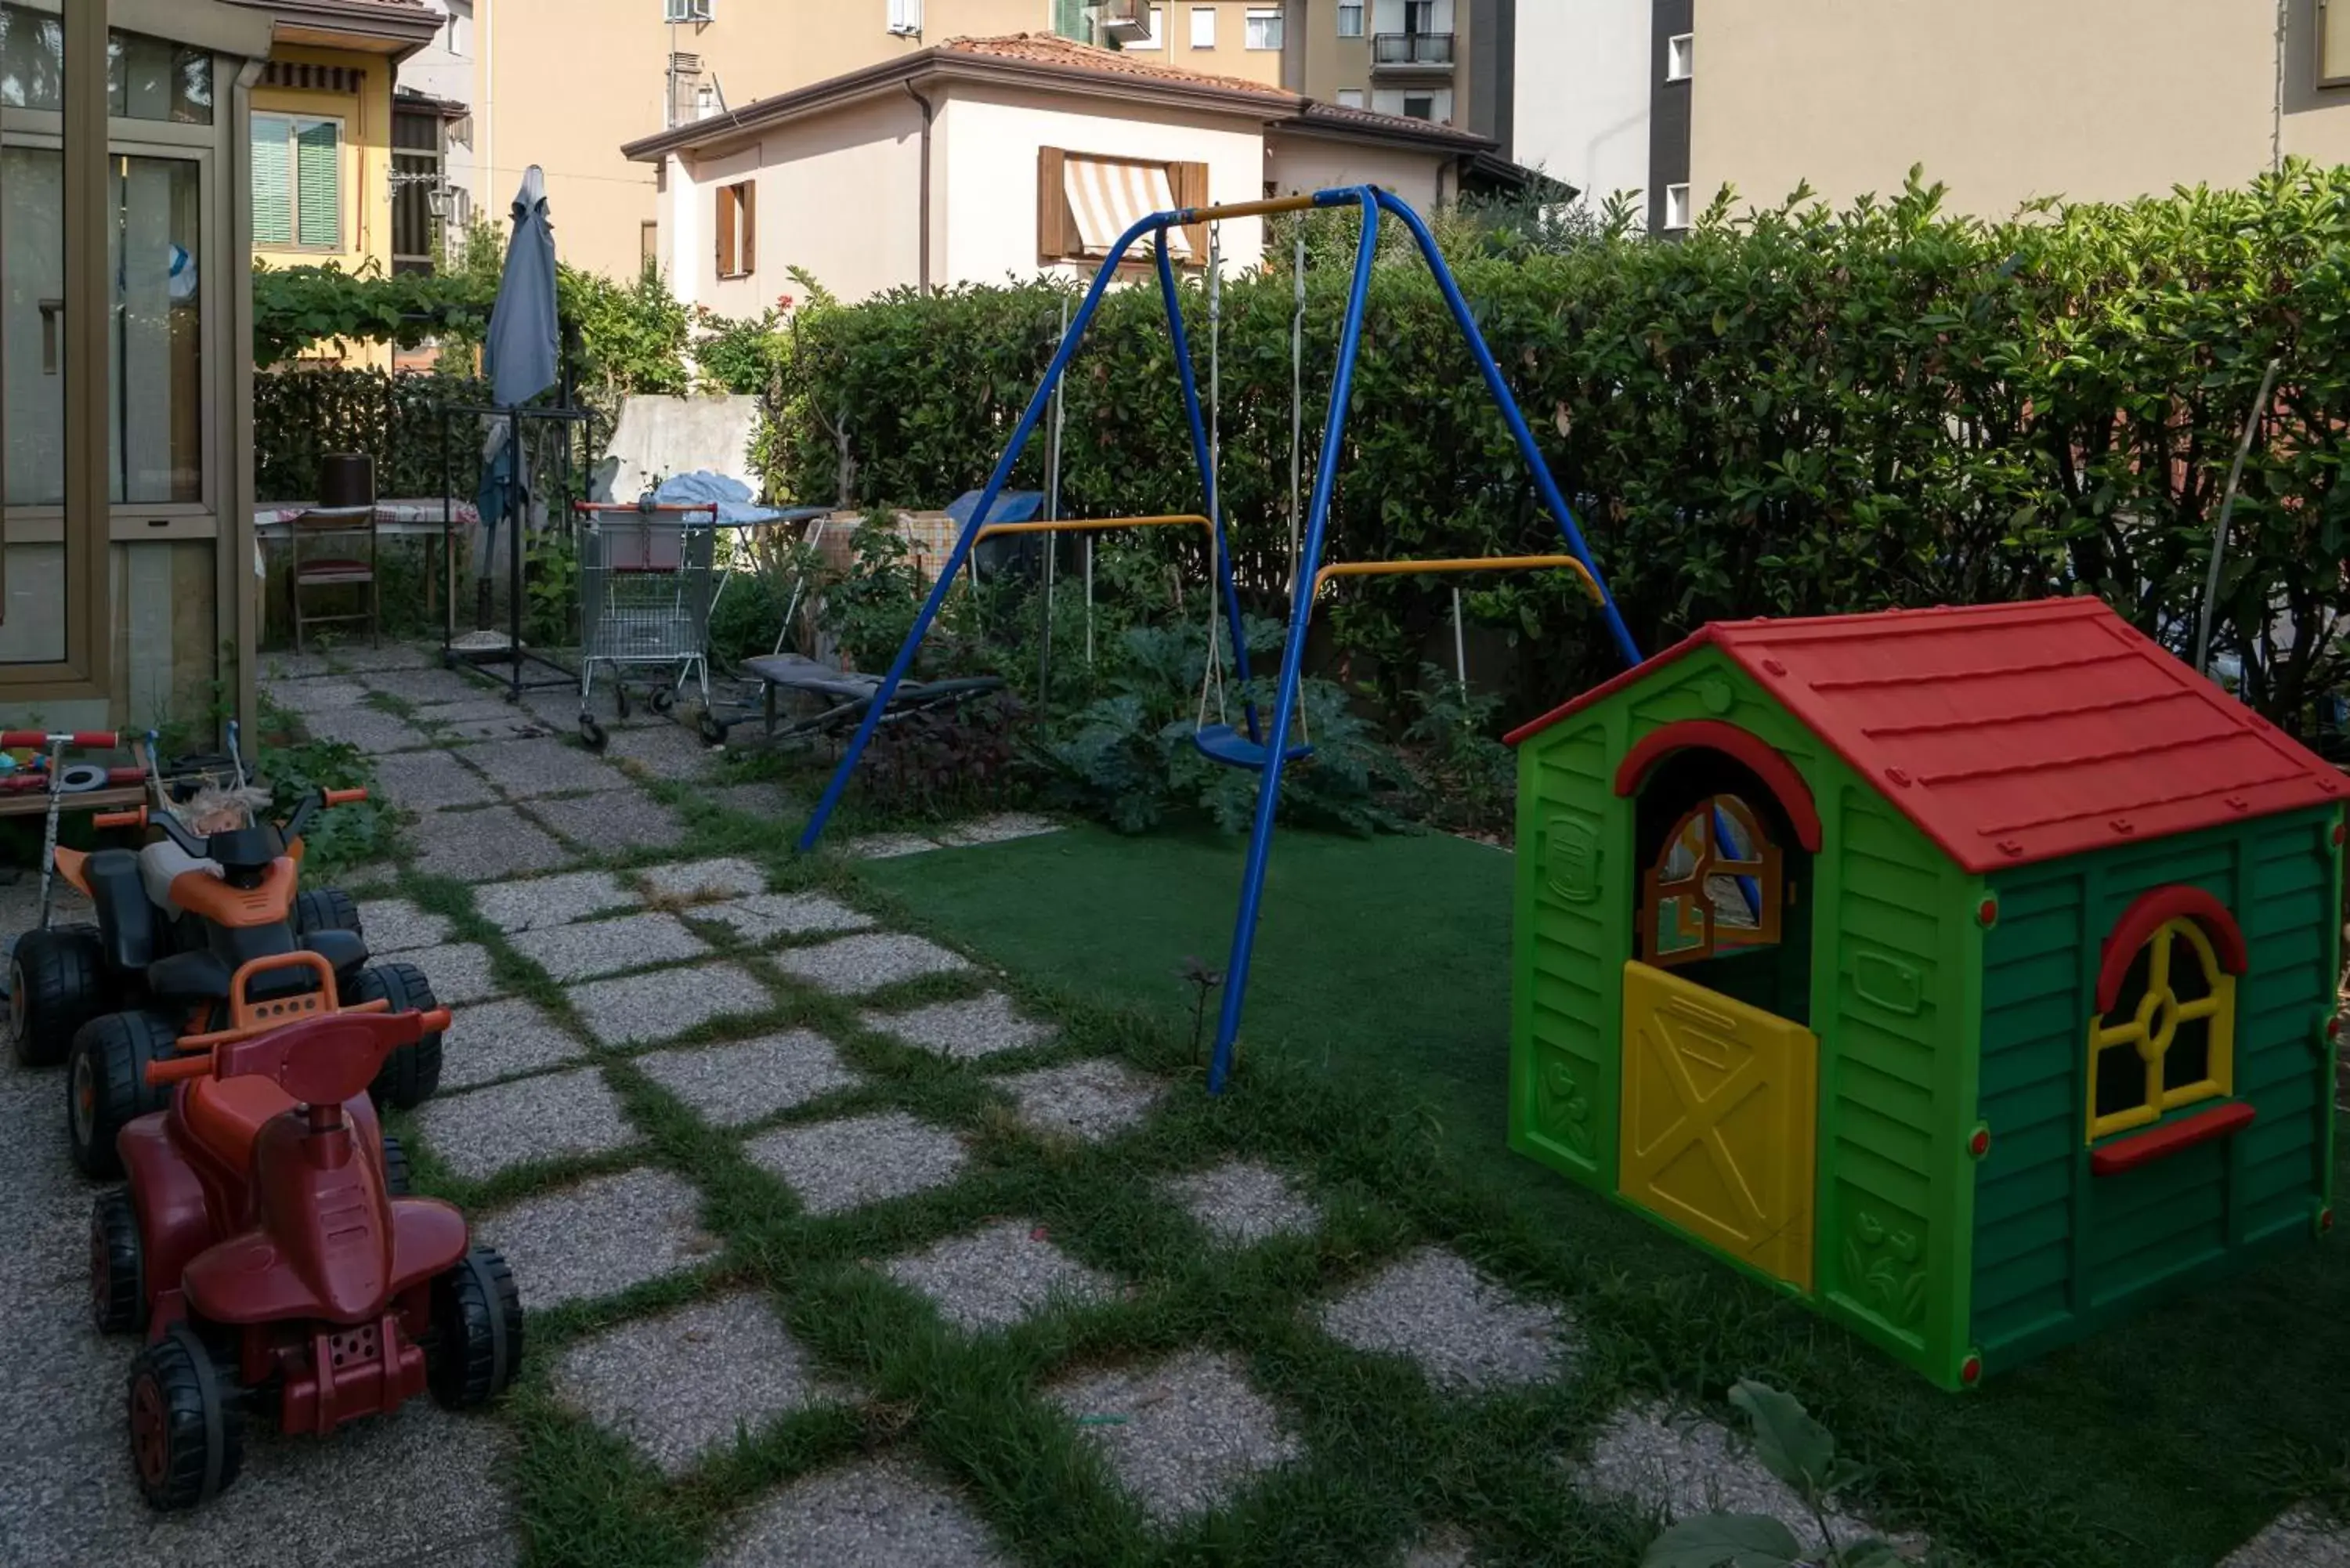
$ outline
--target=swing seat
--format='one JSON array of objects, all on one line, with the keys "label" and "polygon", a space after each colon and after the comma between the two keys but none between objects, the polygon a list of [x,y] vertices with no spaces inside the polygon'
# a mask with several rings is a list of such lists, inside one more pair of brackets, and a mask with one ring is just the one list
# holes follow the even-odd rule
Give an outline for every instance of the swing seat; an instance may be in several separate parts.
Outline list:
[{"label": "swing seat", "polygon": [[[1214,724],[1200,728],[1193,735],[1194,745],[1205,757],[1226,765],[1263,771],[1267,761],[1267,747],[1228,724]],[[1283,760],[1293,763],[1312,755],[1313,745],[1302,743],[1285,748]]]}]

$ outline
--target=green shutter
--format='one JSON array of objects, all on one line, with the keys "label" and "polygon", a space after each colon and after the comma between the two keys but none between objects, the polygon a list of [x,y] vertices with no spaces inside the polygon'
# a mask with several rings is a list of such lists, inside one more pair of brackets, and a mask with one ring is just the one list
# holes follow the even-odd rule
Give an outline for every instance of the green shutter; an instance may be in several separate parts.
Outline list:
[{"label": "green shutter", "polygon": [[289,124],[282,118],[256,116],[252,120],[252,164],[254,200],[254,244],[263,246],[285,246],[294,244],[292,193],[289,177]]},{"label": "green shutter", "polygon": [[299,244],[306,247],[341,249],[341,216],[339,125],[329,120],[300,127],[296,137],[296,184],[297,192]]}]

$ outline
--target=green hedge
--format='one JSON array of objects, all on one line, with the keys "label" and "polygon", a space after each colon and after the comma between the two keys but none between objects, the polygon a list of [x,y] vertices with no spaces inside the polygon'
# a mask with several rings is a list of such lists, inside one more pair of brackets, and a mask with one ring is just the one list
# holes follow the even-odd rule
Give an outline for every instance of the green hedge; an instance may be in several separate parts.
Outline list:
[{"label": "green hedge", "polygon": [[[2243,472],[2216,633],[2262,712],[2301,731],[2346,673],[2334,623],[2350,550],[2339,472],[2350,388],[2350,171],[2296,164],[2242,191],[2190,190],[2124,206],[2047,207],[1996,225],[1946,214],[1936,186],[1834,211],[1806,199],[1733,223],[1716,211],[1679,244],[1607,234],[1553,255],[1462,261],[1460,280],[1642,644],[1652,650],[1708,619],[2005,599],[2089,589],[2180,649],[2191,634],[2228,468],[2271,357],[2283,369]],[[785,370],[785,420],[772,439],[778,494],[933,506],[983,482],[1049,356],[1065,293],[1043,283],[803,311]],[[1556,541],[1424,269],[1400,259],[1378,267],[1330,528],[1328,559],[1486,555],[1546,548]],[[1064,482],[1069,512],[1143,514],[1200,505],[1170,348],[1153,289],[1113,296],[1070,374]],[[1290,282],[1275,269],[1228,286],[1222,357],[1224,482],[1238,566],[1270,609],[1286,576]],[[1551,700],[1613,671],[1606,636],[1565,584],[1523,578],[1473,595],[1477,618],[1515,637],[1521,705]],[[1341,644],[1400,690],[1450,607],[1431,578],[1349,587],[1331,618]],[[1326,266],[1308,278],[1308,461],[1323,422],[1346,279]],[[1205,384],[1205,311],[1194,297],[1195,355]],[[1043,441],[1024,458],[1019,482],[1040,483]]]},{"label": "green hedge", "polygon": [[[442,407],[487,401],[487,386],[474,379],[432,375],[393,375],[378,371],[321,369],[261,374],[255,378],[256,493],[263,501],[314,499],[317,494],[318,459],[326,453],[365,452],[375,457],[377,493],[385,497],[432,497],[441,494]],[[469,495],[479,471],[481,433],[475,421],[461,420],[451,428],[451,459],[458,494]]]}]

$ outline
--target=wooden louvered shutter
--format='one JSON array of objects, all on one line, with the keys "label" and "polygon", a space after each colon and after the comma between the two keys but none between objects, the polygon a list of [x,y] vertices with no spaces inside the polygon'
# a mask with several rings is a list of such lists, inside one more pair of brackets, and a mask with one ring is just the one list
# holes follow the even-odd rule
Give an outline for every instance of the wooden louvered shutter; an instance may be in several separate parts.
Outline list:
[{"label": "wooden louvered shutter", "polygon": [[1039,261],[1047,264],[1063,261],[1073,253],[1066,180],[1066,154],[1063,149],[1040,148],[1037,194]]},{"label": "wooden louvered shutter", "polygon": [[295,140],[295,182],[297,215],[297,241],[302,246],[338,250],[342,249],[341,144],[339,125],[323,120],[298,129]]}]

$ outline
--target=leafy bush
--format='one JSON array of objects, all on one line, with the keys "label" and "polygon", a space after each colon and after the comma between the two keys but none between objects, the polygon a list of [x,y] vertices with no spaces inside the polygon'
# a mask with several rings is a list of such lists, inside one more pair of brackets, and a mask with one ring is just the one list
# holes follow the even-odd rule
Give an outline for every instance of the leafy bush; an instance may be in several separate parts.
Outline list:
[{"label": "leafy bush", "polygon": [[879,727],[859,766],[869,804],[886,814],[935,817],[1021,804],[1029,796],[1032,774],[1023,763],[1022,739],[1031,720],[1025,706],[1009,692],[999,692],[954,708],[915,712]]},{"label": "leafy bush", "polygon": [[[1644,649],[1654,650],[1708,620],[2097,593],[2175,649],[2189,641],[2230,462],[2271,358],[2284,366],[2247,462],[2222,579],[2214,644],[2242,665],[2242,692],[2261,713],[2300,733],[2350,672],[2341,622],[2350,551],[2350,493],[2335,483],[2350,395],[2350,171],[2294,162],[2240,191],[2189,190],[2121,205],[2056,206],[1998,224],[1946,213],[1935,185],[1831,210],[1800,192],[1780,206],[1732,220],[1720,202],[1680,244],[1656,244],[1603,223],[1592,234],[1452,242],[1463,289]],[[1066,285],[893,294],[796,320],[781,406],[818,411],[769,431],[775,493],[924,504],[958,493],[988,471],[1053,351]],[[1531,554],[1559,544],[1432,283],[1416,265],[1379,266],[1326,544],[1332,560]],[[1113,293],[1068,379],[1063,504],[1070,515],[1195,510],[1201,502],[1156,291]],[[1257,610],[1275,609],[1287,573],[1290,280],[1274,275],[1232,280],[1225,296],[1222,481],[1237,570]],[[1550,576],[1513,581],[1480,615],[1507,628],[1518,664],[1503,694],[1511,712],[1534,712],[1616,671],[1606,630],[1569,581]],[[1450,607],[1442,584],[1403,577],[1350,588],[1336,648],[1362,654],[1384,721],[1403,724],[1424,646]],[[1326,260],[1309,275],[1306,431],[1319,432],[1347,279]],[[1170,531],[1126,546],[1207,581],[1201,546]],[[1045,442],[1031,443],[1014,483],[1040,484]],[[1187,288],[1196,358],[1206,359],[1204,306]]]},{"label": "leafy bush", "polygon": [[893,515],[885,509],[868,514],[852,537],[853,562],[847,571],[829,574],[820,583],[823,624],[836,641],[847,669],[879,671],[886,669],[903,643],[921,606],[925,589],[907,541],[898,529]]},{"label": "leafy bush", "polygon": [[[390,806],[376,795],[377,782],[371,759],[350,742],[312,740],[287,744],[263,744],[255,758],[255,775],[272,789],[274,815],[283,821],[311,791],[363,788],[372,792],[369,800],[318,812],[305,833],[304,867],[307,882],[385,857],[395,848],[396,827]],[[267,727],[275,732],[286,729],[285,716],[278,714]]]},{"label": "leafy bush", "polygon": [[1423,666],[1419,686],[1408,694],[1418,713],[1403,734],[1406,742],[1416,749],[1428,818],[1438,826],[1467,832],[1492,832],[1508,829],[1514,797],[1515,755],[1495,734],[1498,693],[1465,693],[1452,675],[1431,666]]}]

